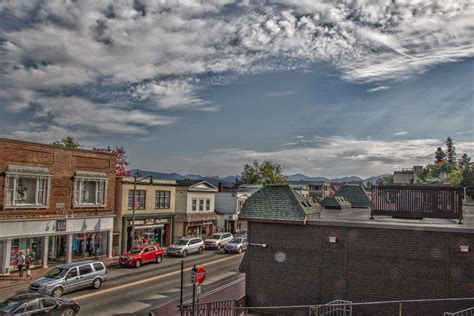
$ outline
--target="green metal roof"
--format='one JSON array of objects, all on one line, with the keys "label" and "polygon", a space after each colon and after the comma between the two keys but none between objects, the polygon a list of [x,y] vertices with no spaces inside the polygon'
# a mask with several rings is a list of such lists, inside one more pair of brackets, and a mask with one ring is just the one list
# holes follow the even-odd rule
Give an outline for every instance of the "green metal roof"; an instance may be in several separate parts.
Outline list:
[{"label": "green metal roof", "polygon": [[249,220],[255,219],[256,220],[287,221],[299,221],[303,222],[308,219],[319,217],[320,210],[321,208],[319,204],[294,192],[289,185],[266,185],[246,200],[240,213],[239,217]]},{"label": "green metal roof", "polygon": [[359,185],[351,185],[349,184],[341,186],[339,190],[335,194],[335,196],[341,196],[345,198],[354,208],[370,208],[371,202],[365,190]]},{"label": "green metal roof", "polygon": [[30,175],[50,176],[53,174],[48,170],[50,169],[39,167],[19,166],[13,165],[9,165],[6,170],[5,172],[8,174]]},{"label": "green metal roof", "polygon": [[108,179],[108,177],[106,173],[101,172],[83,171],[76,171],[75,176],[76,177],[81,178],[85,178],[102,179]]},{"label": "green metal roof", "polygon": [[321,205],[325,207],[336,207],[349,208],[352,206],[351,205],[344,197],[340,196],[330,196],[332,197],[328,197],[324,198],[321,202]]}]

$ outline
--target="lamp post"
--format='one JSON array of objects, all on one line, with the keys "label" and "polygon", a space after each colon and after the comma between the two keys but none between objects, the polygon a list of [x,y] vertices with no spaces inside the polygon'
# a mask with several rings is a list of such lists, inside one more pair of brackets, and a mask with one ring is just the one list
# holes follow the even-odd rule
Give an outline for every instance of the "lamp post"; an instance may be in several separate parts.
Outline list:
[{"label": "lamp post", "polygon": [[131,238],[132,236],[131,246],[132,248],[135,244],[135,212],[136,192],[136,188],[138,180],[140,182],[149,178],[150,180],[149,185],[153,185],[153,177],[149,176],[141,178],[138,177],[139,173],[139,171],[137,168],[134,176],[134,180],[133,185],[134,183],[133,191],[132,212],[132,221]]}]

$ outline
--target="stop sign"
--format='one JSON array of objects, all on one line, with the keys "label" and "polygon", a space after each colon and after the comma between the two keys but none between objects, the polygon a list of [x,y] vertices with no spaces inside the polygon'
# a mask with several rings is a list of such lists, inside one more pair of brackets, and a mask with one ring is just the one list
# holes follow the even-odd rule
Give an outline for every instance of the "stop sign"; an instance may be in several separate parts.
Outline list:
[{"label": "stop sign", "polygon": [[200,284],[204,282],[206,275],[206,270],[204,266],[201,266],[197,268],[195,275],[195,279],[197,284]]}]

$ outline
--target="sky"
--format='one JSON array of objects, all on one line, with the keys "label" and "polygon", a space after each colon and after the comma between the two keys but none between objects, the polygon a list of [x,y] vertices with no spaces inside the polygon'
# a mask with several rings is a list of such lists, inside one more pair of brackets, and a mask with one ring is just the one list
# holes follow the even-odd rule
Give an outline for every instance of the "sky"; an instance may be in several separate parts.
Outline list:
[{"label": "sky", "polygon": [[311,0],[247,1],[220,0],[40,1],[0,0],[0,136],[49,143],[69,135],[77,137],[84,148],[109,145],[125,147],[132,167],[153,171],[225,176],[238,174],[245,163],[270,159],[283,165],[287,174],[301,173],[311,176],[336,177],[354,175],[365,177],[390,173],[397,169],[432,162],[435,149],[450,135],[454,140],[458,153],[474,154],[474,4],[469,0],[419,1],[315,1]]}]

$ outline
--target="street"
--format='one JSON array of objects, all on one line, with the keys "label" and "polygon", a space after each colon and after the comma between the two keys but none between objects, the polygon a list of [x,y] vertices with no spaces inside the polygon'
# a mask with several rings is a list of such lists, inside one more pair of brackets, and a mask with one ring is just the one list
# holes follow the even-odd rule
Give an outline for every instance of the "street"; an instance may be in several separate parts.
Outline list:
[{"label": "street", "polygon": [[[76,301],[81,305],[81,315],[147,315],[150,309],[163,305],[179,298],[180,294],[180,267],[182,258],[165,257],[161,264],[151,263],[138,268],[130,268],[112,267],[108,268],[108,281],[98,290],[87,289],[66,294],[65,297]],[[222,285],[244,277],[237,271],[243,255],[229,255],[221,251],[206,251],[202,254],[190,256],[184,259],[185,264],[184,283],[184,295],[186,299],[192,294],[192,288],[190,280],[190,271],[193,265],[205,265],[207,270],[206,279],[203,284],[202,290],[203,294]],[[13,287],[0,291],[1,299],[11,296],[17,292],[26,291],[28,287],[24,285],[20,287]]]}]

